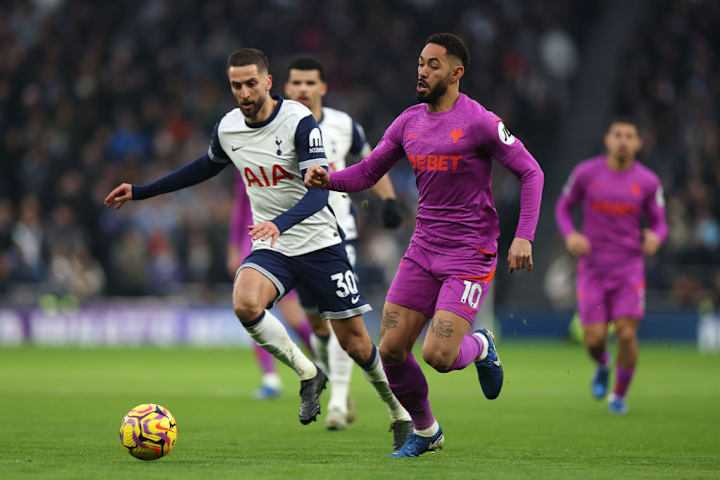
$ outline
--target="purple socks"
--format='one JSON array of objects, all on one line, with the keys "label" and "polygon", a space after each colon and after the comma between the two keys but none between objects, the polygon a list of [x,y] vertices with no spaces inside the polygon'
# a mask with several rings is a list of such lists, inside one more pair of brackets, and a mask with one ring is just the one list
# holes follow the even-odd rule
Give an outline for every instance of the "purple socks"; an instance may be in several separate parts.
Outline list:
[{"label": "purple socks", "polygon": [[317,355],[312,348],[310,338],[311,338],[312,330],[311,326],[308,320],[305,317],[300,327],[296,329],[294,327],[293,329],[311,354],[313,356]]},{"label": "purple socks", "polygon": [[613,391],[614,394],[620,397],[624,397],[625,396],[633,377],[635,368],[633,367],[629,368],[618,365],[616,368],[616,378],[615,385]]},{"label": "purple socks", "polygon": [[253,341],[255,354],[263,374],[276,373],[276,363],[274,357],[268,352],[257,344],[257,342]]},{"label": "purple socks", "polygon": [[416,430],[424,430],[430,428],[435,422],[435,418],[432,412],[428,398],[428,385],[425,377],[420,367],[411,352],[406,359],[401,362],[393,364],[383,364],[384,369],[391,389],[399,401],[409,412]]},{"label": "purple socks", "polygon": [[459,370],[463,369],[466,367],[476,359],[484,349],[483,341],[475,335],[466,335],[461,342],[458,354],[455,361],[448,371]]}]

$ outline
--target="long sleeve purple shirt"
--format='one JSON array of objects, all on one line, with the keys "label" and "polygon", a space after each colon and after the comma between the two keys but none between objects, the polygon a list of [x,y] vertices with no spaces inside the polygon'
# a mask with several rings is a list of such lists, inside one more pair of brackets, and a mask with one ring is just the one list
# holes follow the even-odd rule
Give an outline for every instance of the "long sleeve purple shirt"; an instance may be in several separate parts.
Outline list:
[{"label": "long sleeve purple shirt", "polygon": [[601,155],[582,162],[574,169],[556,205],[555,213],[558,226],[564,238],[575,229],[572,217],[572,207],[582,201],[583,224],[582,232],[590,241],[591,251],[583,260],[591,266],[602,267],[615,267],[630,264],[634,260],[642,259],[642,240],[641,225],[643,213],[647,219],[647,225],[663,243],[668,233],[665,213],[663,191],[657,175],[636,160],[627,170],[613,170],[607,164],[607,156]]},{"label": "long sleeve purple shirt", "polygon": [[544,176],[541,168],[522,143],[509,132],[499,117],[465,95],[461,93],[452,109],[444,112],[430,112],[424,103],[406,109],[388,128],[376,149],[363,161],[341,171],[332,173],[328,188],[332,190],[353,192],[370,188],[400,159],[406,155],[415,172],[419,198],[416,230],[412,240],[432,248],[460,255],[473,249],[492,254],[497,253],[497,239],[500,233],[497,212],[494,205],[491,187],[492,159],[496,160],[521,180],[521,212],[515,236],[533,241],[539,214]]}]

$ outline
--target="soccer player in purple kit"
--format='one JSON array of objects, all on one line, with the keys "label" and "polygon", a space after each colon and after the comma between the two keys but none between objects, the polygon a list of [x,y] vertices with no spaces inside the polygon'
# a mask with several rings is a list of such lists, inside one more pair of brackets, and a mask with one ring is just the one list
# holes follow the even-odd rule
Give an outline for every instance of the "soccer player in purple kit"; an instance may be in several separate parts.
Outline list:
[{"label": "soccer player in purple kit", "polygon": [[443,446],[444,435],[430,408],[427,381],[412,353],[412,347],[426,324],[430,321],[422,350],[424,361],[440,372],[459,370],[474,362],[485,397],[492,399],[499,395],[503,380],[503,372],[491,333],[483,328],[468,335],[468,331],[493,278],[497,261],[498,219],[491,192],[492,159],[496,160],[521,180],[521,208],[519,224],[508,254],[509,271],[533,267],[531,246],[538,218],[544,177],[538,164],[519,140],[512,135],[497,116],[459,91],[459,83],[469,63],[469,53],[463,41],[453,34],[440,33],[429,36],[418,60],[417,98],[420,103],[404,111],[388,128],[376,149],[362,162],[338,172],[310,167],[305,176],[306,185],[351,192],[369,188],[399,160],[406,155],[415,171],[419,198],[416,230],[388,293],[382,317],[380,353],[391,388],[413,419],[414,431],[394,457],[415,457]]},{"label": "soccer player in purple kit", "polygon": [[[615,386],[608,398],[608,411],[613,414],[625,414],[627,410],[625,396],[634,374],[638,351],[637,330],[645,308],[645,281],[643,255],[654,255],[667,235],[663,191],[657,175],[636,160],[635,156],[642,144],[637,124],[629,118],[619,117],[612,121],[603,140],[608,153],[583,161],[573,171],[556,205],[556,220],[570,253],[579,257],[577,268],[577,298],[579,315],[583,326],[585,343],[589,353],[597,365],[591,384],[592,395],[601,400],[607,394],[609,375],[609,357],[606,347],[608,322],[615,322],[618,347]],[[583,223],[582,234],[575,229],[572,218],[572,207],[582,201]],[[641,228],[642,214],[646,215],[648,228]]]}]

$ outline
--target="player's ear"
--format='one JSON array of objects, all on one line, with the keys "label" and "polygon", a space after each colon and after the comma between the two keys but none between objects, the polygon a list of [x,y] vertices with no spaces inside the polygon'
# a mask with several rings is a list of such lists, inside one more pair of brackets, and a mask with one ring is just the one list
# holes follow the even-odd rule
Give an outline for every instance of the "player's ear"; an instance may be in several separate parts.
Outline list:
[{"label": "player's ear", "polygon": [[320,90],[321,96],[325,96],[327,92],[327,83],[323,81],[320,85],[321,85],[321,89]]},{"label": "player's ear", "polygon": [[273,78],[271,74],[267,74],[267,82],[265,90],[268,92],[271,90],[273,81]]},{"label": "player's ear", "polygon": [[455,82],[460,80],[464,74],[464,67],[462,64],[458,64],[453,67],[453,71],[451,76],[451,80]]}]

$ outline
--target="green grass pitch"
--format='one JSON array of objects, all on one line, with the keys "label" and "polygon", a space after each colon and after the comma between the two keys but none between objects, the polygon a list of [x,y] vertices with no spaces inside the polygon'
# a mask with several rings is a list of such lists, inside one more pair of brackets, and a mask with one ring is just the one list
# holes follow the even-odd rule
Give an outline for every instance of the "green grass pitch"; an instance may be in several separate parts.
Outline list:
[{"label": "green grass pitch", "polygon": [[[343,432],[325,431],[322,415],[318,422],[304,427],[297,420],[298,385],[288,369],[281,364],[286,393],[278,400],[262,402],[251,399],[260,377],[249,350],[217,349],[68,349],[0,348],[0,479],[93,479],[130,478],[175,479],[207,478],[420,479],[583,478],[720,478],[720,356],[700,356],[691,345],[641,344],[639,369],[628,398],[629,414],[624,417],[609,417],[604,403],[593,400],[588,392],[592,366],[580,346],[557,342],[507,342],[499,344],[507,379],[501,396],[495,401],[484,400],[473,369],[442,375],[426,369],[434,411],[447,436],[444,450],[415,459],[387,459],[391,444],[386,412],[356,367],[351,390],[358,404],[358,420]],[[123,451],[117,435],[123,414],[138,403],[161,403],[175,415],[179,426],[179,441],[171,455],[153,462],[138,461]]]}]

